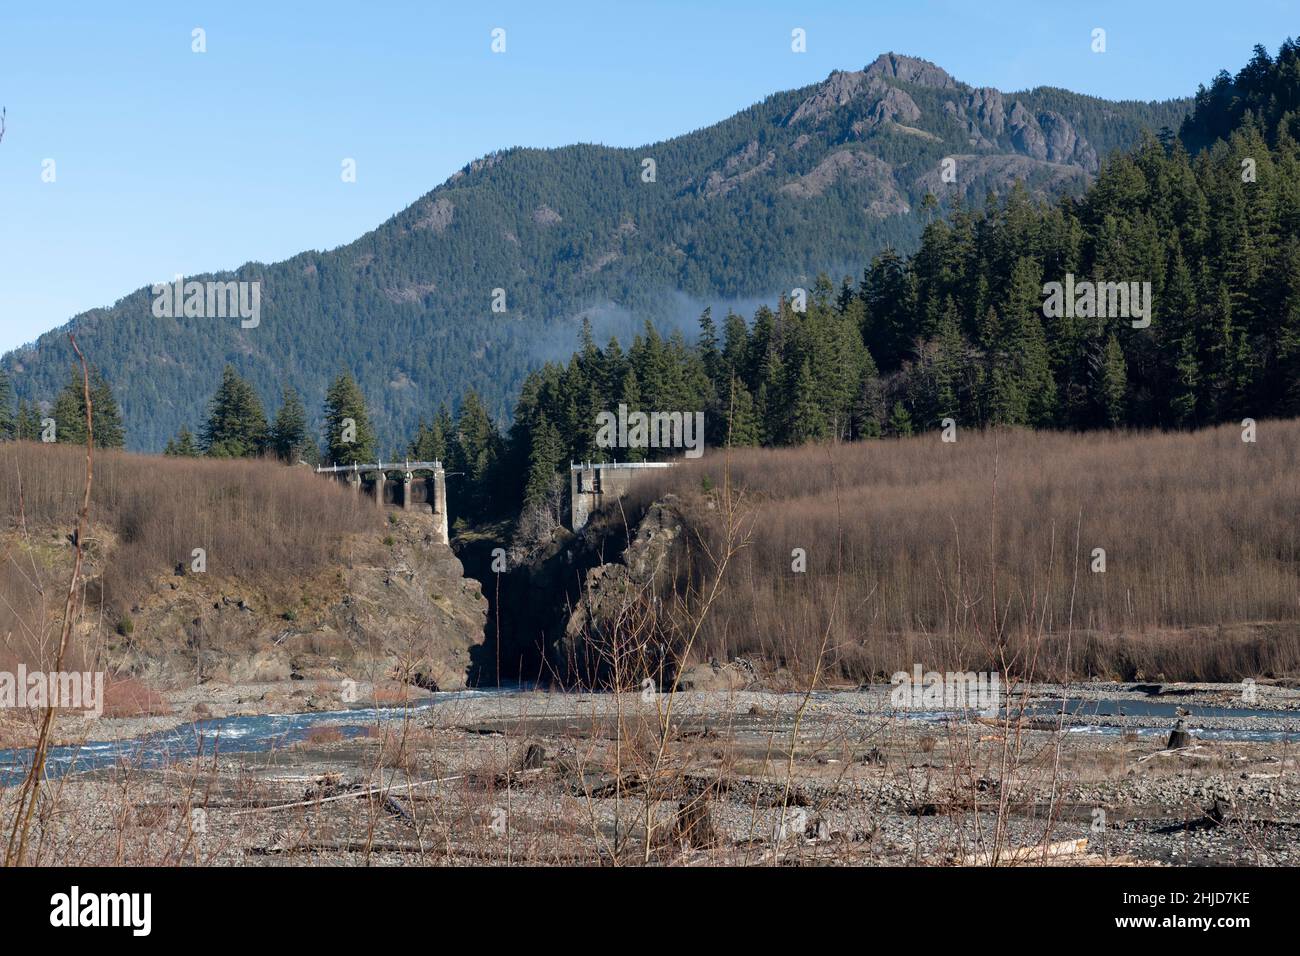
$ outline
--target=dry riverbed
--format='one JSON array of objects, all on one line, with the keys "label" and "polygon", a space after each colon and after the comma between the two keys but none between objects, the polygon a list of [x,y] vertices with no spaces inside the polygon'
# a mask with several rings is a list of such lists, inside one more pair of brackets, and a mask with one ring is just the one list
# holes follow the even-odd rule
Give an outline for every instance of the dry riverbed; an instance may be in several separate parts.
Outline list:
[{"label": "dry riverbed", "polygon": [[[346,712],[330,687],[285,684],[198,689],[169,695],[170,716],[101,719],[82,739],[107,740],[180,727],[200,716],[308,711],[332,713],[295,738],[251,753],[220,749],[159,766],[130,760],[50,781],[38,815],[42,863],[350,864],[506,863],[803,864],[924,865],[1049,862],[1059,864],[1300,864],[1300,690],[1261,684],[1244,703],[1240,685],[1082,685],[1015,691],[1017,718],[903,717],[889,708],[888,688],[801,693],[692,691],[669,695],[502,692],[431,696],[404,710]],[[1168,752],[1166,703],[1187,711],[1193,746]],[[1059,713],[1061,700],[1106,703],[1117,714]],[[1274,733],[1280,739],[1212,739],[1215,732]],[[11,786],[0,798],[6,818],[17,795]],[[358,685],[358,707],[376,694],[371,685]],[[1206,706],[1234,712],[1197,717]],[[83,730],[63,722],[61,738]],[[1251,707],[1274,716],[1239,716]]]}]

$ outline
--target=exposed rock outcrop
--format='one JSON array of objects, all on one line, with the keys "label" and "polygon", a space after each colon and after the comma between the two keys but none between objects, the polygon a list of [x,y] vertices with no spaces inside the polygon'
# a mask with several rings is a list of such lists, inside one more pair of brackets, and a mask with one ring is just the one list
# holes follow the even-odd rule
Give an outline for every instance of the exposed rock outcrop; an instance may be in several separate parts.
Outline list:
[{"label": "exposed rock outcrop", "polygon": [[1005,115],[1002,93],[995,88],[978,88],[969,93],[968,106],[975,121],[992,132],[994,136],[1001,136],[1005,127]]},{"label": "exposed rock outcrop", "polygon": [[549,206],[544,204],[537,207],[532,214],[532,219],[535,224],[542,226],[547,226],[557,224],[562,222],[562,216]]},{"label": "exposed rock outcrop", "polygon": [[381,290],[383,295],[392,302],[403,304],[409,304],[419,302],[426,296],[436,291],[437,287],[435,283],[416,283],[408,285],[386,288]]},{"label": "exposed rock outcrop", "polygon": [[589,569],[584,577],[580,600],[571,612],[555,654],[557,670],[571,680],[586,684],[607,682],[611,674],[616,654],[631,658],[622,663],[619,669],[663,677],[671,675],[671,657],[662,635],[670,622],[661,619],[660,593],[683,571],[684,547],[684,523],[677,509],[677,499],[670,495],[648,507],[620,561],[605,563]]},{"label": "exposed rock outcrop", "polygon": [[1046,139],[1037,121],[1020,102],[1016,100],[1008,117],[1007,127],[1013,144],[1018,151],[1035,159],[1046,161],[1048,157]]},{"label": "exposed rock outcrop", "polygon": [[1097,152],[1065,116],[1050,110],[1042,110],[1035,115],[1019,100],[1014,101],[1008,114],[1003,96],[997,89],[981,88],[970,91],[966,96],[944,101],[944,112],[964,125],[971,146],[983,150],[998,150],[1007,140],[1018,153],[1041,162],[1078,166],[1089,173],[1095,173],[1099,166]]},{"label": "exposed rock outcrop", "polygon": [[439,235],[443,234],[450,225],[454,216],[454,204],[444,196],[427,202],[423,205],[411,227],[414,230],[430,230]]},{"label": "exposed rock outcrop", "polygon": [[869,180],[880,185],[882,192],[887,192],[891,198],[901,198],[894,187],[892,168],[884,161],[866,152],[855,149],[843,149],[828,155],[808,173],[782,186],[778,192],[795,198],[806,199],[821,195],[838,180]]},{"label": "exposed rock outcrop", "polygon": [[890,87],[873,106],[866,118],[854,124],[854,129],[859,135],[876,128],[889,121],[908,123],[915,122],[921,118],[921,110],[907,93],[897,88]]},{"label": "exposed rock outcrop", "polygon": [[1078,165],[1090,172],[1096,172],[1099,167],[1098,157],[1095,151],[1066,118],[1053,111],[1043,111],[1038,115],[1039,124],[1045,138],[1048,161],[1058,163],[1069,163]]},{"label": "exposed rock outcrop", "polygon": [[982,149],[997,149],[997,139],[1004,134],[1006,118],[1002,93],[994,88],[980,88],[970,91],[964,99],[945,101],[944,111],[955,118],[965,126],[970,145]]},{"label": "exposed rock outcrop", "polygon": [[752,140],[725,160],[720,170],[716,169],[710,172],[702,187],[705,196],[711,198],[724,195],[743,184],[748,180],[765,172],[773,166],[776,158],[775,152],[769,149],[761,161],[756,162],[759,154],[759,145],[756,140]]},{"label": "exposed rock outcrop", "polygon": [[866,68],[865,74],[868,78],[876,76],[894,79],[923,86],[945,89],[955,89],[958,84],[945,70],[930,62],[922,59],[890,53],[881,55]]},{"label": "exposed rock outcrop", "polygon": [[786,126],[807,120],[817,122],[829,116],[834,110],[848,105],[861,89],[866,75],[862,72],[835,71],[817,89],[813,94],[802,102],[792,113],[786,121]]},{"label": "exposed rock outcrop", "polygon": [[478,582],[464,576],[462,565],[450,548],[436,540],[432,515],[395,513],[382,530],[355,536],[345,547],[346,563],[289,583],[222,579],[216,574],[175,574],[159,579],[155,588],[133,608],[131,633],[117,636],[106,649],[110,668],[141,674],[159,687],[212,680],[239,682],[283,680],[398,679],[439,691],[465,687],[471,649],[483,641],[486,607]]}]

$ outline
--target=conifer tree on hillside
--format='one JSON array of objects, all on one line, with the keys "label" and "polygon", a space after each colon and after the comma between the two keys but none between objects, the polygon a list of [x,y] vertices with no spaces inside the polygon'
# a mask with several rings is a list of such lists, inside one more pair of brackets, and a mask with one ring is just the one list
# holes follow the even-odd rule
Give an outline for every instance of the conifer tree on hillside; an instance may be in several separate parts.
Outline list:
[{"label": "conifer tree on hillside", "polygon": [[1112,333],[1107,340],[1099,374],[1099,385],[1098,392],[1102,408],[1101,413],[1103,421],[1108,427],[1115,428],[1121,426],[1125,419],[1125,409],[1127,386],[1127,371],[1124,356],[1116,336]]},{"label": "conifer tree on hillside", "polygon": [[427,424],[423,419],[418,424],[416,436],[408,447],[408,454],[412,459],[422,461],[446,461],[448,435],[454,426],[445,405],[440,407],[432,422]]},{"label": "conifer tree on hillside", "polygon": [[205,454],[215,458],[233,458],[256,457],[266,450],[268,443],[268,425],[261,401],[252,386],[241,378],[228,364],[223,371],[223,378],[209,405],[209,416],[202,431],[200,445]]},{"label": "conifer tree on hillside", "polygon": [[366,403],[358,385],[349,373],[344,372],[337,377],[326,392],[324,411],[324,437],[326,457],[331,464],[348,464],[374,462],[376,454],[375,438],[366,407]]},{"label": "conifer tree on hillside", "polygon": [[39,408],[34,404],[30,404],[25,400],[20,400],[17,407],[16,420],[16,437],[21,440],[32,441],[38,441],[41,437],[41,416]]},{"label": "conifer tree on hillside", "polygon": [[1268,390],[1277,396],[1281,413],[1287,415],[1300,415],[1300,238],[1292,236],[1281,253],[1285,278],[1281,289],[1277,344],[1277,359],[1274,374],[1277,382]]},{"label": "conifer tree on hillside", "polygon": [[761,433],[753,399],[744,385],[733,375],[728,385],[728,403],[719,410],[724,415],[722,444],[734,447],[756,446],[760,444]]},{"label": "conifer tree on hillside", "polygon": [[201,453],[192,433],[187,426],[182,426],[176,437],[168,441],[163,453],[165,456],[178,457],[199,457]]},{"label": "conifer tree on hillside", "polygon": [[309,433],[305,407],[296,391],[287,385],[282,391],[282,402],[270,431],[270,446],[282,463],[295,464],[301,460],[314,465],[319,452]]},{"label": "conifer tree on hillside", "polygon": [[[498,469],[515,509],[526,493],[535,498],[549,468],[590,455],[593,412],[626,403],[630,411],[706,411],[707,443],[779,445],[826,438],[859,439],[937,429],[945,417],[970,427],[1005,424],[1045,428],[1190,427],[1263,416],[1300,414],[1300,104],[1296,95],[1300,48],[1289,41],[1276,59],[1258,54],[1248,74],[1217,81],[1180,138],[1147,136],[1127,153],[1109,157],[1084,195],[1045,204],[1018,184],[975,213],[956,203],[926,226],[918,252],[907,258],[887,248],[869,263],[856,284],[817,277],[807,309],[759,307],[750,319],[730,313],[719,326],[706,308],[694,346],[646,325],[623,352],[615,339],[601,351],[585,328],[579,352],[568,363],[549,363],[526,380]],[[1044,310],[1047,282],[1067,284],[1067,274],[1078,292],[1084,283],[1125,283],[1126,291],[1150,286],[1148,324],[1094,308]],[[483,474],[477,453],[493,430],[478,401],[467,399],[456,427],[460,458]],[[668,449],[619,449],[619,460],[673,457]],[[1191,138],[1213,134],[1198,154],[1189,152]]]},{"label": "conifer tree on hillside", "polygon": [[914,287],[904,261],[891,247],[875,258],[866,273],[862,293],[866,314],[864,341],[868,349],[884,369],[895,369],[906,356],[913,339],[912,324],[913,317]]},{"label": "conifer tree on hillside", "polygon": [[763,364],[756,399],[762,431],[762,440],[765,445],[785,444],[788,440],[791,405],[787,391],[785,365],[779,353],[772,353]]},{"label": "conifer tree on hillside", "polygon": [[13,439],[17,437],[17,421],[14,408],[14,397],[12,387],[8,378],[3,371],[0,371],[0,441]]},{"label": "conifer tree on hillside", "polygon": [[812,441],[819,441],[827,436],[829,428],[825,412],[816,393],[816,382],[809,363],[806,359],[801,365],[793,387],[793,404],[789,418],[788,439],[791,443],[800,444]]},{"label": "conifer tree on hillside", "polygon": [[[635,368],[629,364],[624,374],[619,394],[619,400],[621,404],[625,404],[629,413],[640,411],[644,411],[640,386]],[[639,447],[630,447],[619,450],[623,460],[631,462],[644,461],[647,449]]]},{"label": "conifer tree on hillside", "polygon": [[502,454],[502,441],[496,425],[491,419],[475,391],[471,390],[464,397],[454,428],[448,451],[450,470],[457,473],[463,490],[457,497],[457,509],[463,516],[485,515],[494,505],[499,507],[503,503],[496,499],[499,460]]},{"label": "conifer tree on hillside", "polygon": [[722,357],[727,377],[736,376],[743,382],[752,381],[752,370],[749,364],[749,325],[742,316],[729,312],[724,324],[724,343],[722,349]]},{"label": "conifer tree on hillside", "polygon": [[901,401],[895,403],[890,415],[888,431],[891,436],[898,437],[908,437],[914,433],[912,417]]},{"label": "conifer tree on hillside", "polygon": [[1300,84],[1295,83],[1300,71],[1300,42],[1289,39],[1282,44],[1276,57],[1270,56],[1266,48],[1256,44],[1252,58],[1234,77],[1225,71],[1219,73],[1208,89],[1202,85],[1197,92],[1193,111],[1185,120],[1180,131],[1181,140],[1189,150],[1207,147],[1215,141],[1228,138],[1250,112],[1256,116],[1269,143],[1274,145],[1300,111]]},{"label": "conifer tree on hillside", "polygon": [[547,419],[545,414],[540,414],[532,432],[532,446],[524,495],[525,505],[545,505],[555,492],[564,460],[563,444],[559,433]]},{"label": "conifer tree on hillside", "polygon": [[710,306],[704,310],[699,319],[699,333],[696,348],[700,356],[705,374],[717,392],[722,392],[721,386],[725,380],[722,354],[719,348],[717,328],[712,316],[712,311]]},{"label": "conifer tree on hillside", "polygon": [[481,481],[487,476],[498,453],[498,433],[476,392],[472,390],[466,394],[456,421],[450,455],[454,467],[464,472],[471,481]]},{"label": "conifer tree on hillside", "polygon": [[[97,369],[91,369],[89,378],[94,446],[101,448],[122,448],[125,441],[125,431],[120,413],[109,384]],[[85,384],[81,370],[74,369],[67,383],[57,397],[50,415],[56,422],[55,436],[58,442],[82,445],[86,443],[86,421]]]}]

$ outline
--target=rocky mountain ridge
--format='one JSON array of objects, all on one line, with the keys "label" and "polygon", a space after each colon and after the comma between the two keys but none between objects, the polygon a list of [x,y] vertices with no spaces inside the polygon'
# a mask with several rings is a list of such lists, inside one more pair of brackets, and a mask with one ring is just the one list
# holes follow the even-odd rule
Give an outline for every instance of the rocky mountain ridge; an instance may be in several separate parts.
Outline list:
[{"label": "rocky mountain ridge", "polygon": [[[691,333],[703,307],[745,311],[823,273],[856,276],[885,245],[909,251],[934,212],[920,206],[933,193],[942,211],[958,200],[974,206],[1018,181],[1042,198],[1080,191],[1109,151],[1132,146],[1143,131],[1178,125],[1189,101],[1116,103],[1045,87],[1014,93],[966,85],[928,61],[887,52],[857,71],[840,71],[809,87],[778,93],[710,127],[636,149],[578,145],[548,150],[513,148],[476,160],[371,232],[337,249],[190,279],[261,282],[261,317],[256,329],[221,319],[153,316],[149,287],[130,293],[111,307],[92,310],[0,359],[19,397],[47,408],[70,371],[69,329],[114,385],[132,449],[158,450],[184,425],[197,432],[227,362],[252,383],[272,409],[284,384],[297,388],[312,415],[318,415],[327,382],[347,363],[366,394],[379,437],[386,449],[400,449],[423,417],[475,387],[493,414],[508,419],[522,377],[546,359],[568,357],[583,317],[592,321],[599,341],[616,334],[626,343],[646,319]],[[506,311],[493,309],[497,289]]]}]

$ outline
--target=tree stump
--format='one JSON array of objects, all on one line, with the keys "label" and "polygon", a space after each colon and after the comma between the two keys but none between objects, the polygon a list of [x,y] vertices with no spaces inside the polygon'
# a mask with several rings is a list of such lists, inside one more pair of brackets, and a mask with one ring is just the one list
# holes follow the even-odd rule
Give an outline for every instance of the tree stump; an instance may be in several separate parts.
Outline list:
[{"label": "tree stump", "polygon": [[546,754],[544,748],[537,744],[529,744],[521,761],[520,770],[534,770],[539,769],[543,766]]}]

